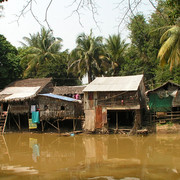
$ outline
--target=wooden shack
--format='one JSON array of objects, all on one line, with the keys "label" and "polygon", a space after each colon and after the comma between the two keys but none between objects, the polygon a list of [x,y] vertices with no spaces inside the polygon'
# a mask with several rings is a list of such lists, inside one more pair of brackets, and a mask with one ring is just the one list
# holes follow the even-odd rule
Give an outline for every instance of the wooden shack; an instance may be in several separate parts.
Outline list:
[{"label": "wooden shack", "polygon": [[[48,124],[55,128],[56,129],[60,132],[62,122],[61,124],[61,122],[66,120],[69,125],[69,128],[72,124],[72,128],[71,129],[75,131],[77,123],[79,122],[79,126],[81,126],[82,123],[81,122],[83,113],[82,108],[82,102],[81,100],[77,100],[73,98],[68,97],[49,93],[50,94],[39,94],[37,98],[40,114],[40,119],[42,127],[42,131],[44,131],[45,125]],[[71,120],[72,122],[72,123],[70,122]]]},{"label": "wooden shack", "polygon": [[137,129],[141,128],[141,124],[143,112],[146,108],[145,91],[145,87],[143,81],[143,75],[137,75],[133,76],[108,77],[98,77],[88,85],[84,90],[84,102],[85,120],[83,128],[88,131],[94,131],[98,129],[106,132],[107,131],[122,132],[122,133],[131,131],[133,134]]},{"label": "wooden shack", "polygon": [[179,121],[180,119],[180,85],[177,84],[170,81],[168,81],[159,87],[155,89],[147,91],[148,104],[151,115],[151,120],[156,121],[161,123],[165,123],[168,121]]},{"label": "wooden shack", "polygon": [[[33,79],[29,79],[19,80],[11,83],[4,89],[0,92],[1,113],[0,119],[1,119],[0,123],[1,122],[0,126],[2,131],[6,129],[11,129],[17,127],[18,130],[21,130],[21,127],[24,127],[28,128],[28,121],[30,117],[30,111],[31,113],[30,106],[36,103],[35,98],[39,93],[44,93],[51,92],[53,89],[53,85],[51,81],[51,78],[41,78]],[[7,120],[7,116],[8,118],[8,123]],[[6,126],[6,122],[7,122],[7,126]]]},{"label": "wooden shack", "polygon": [[[57,120],[63,120],[66,118],[73,119],[79,117],[78,113],[82,113],[82,109],[79,101],[71,98],[71,100],[64,97],[51,94],[49,93],[53,92],[53,86],[51,78],[39,78],[37,79],[27,79],[16,81],[7,86],[5,89],[0,92],[0,101],[1,105],[0,112],[0,128],[1,132],[4,132],[5,128],[11,130],[20,130],[33,129],[44,130],[45,122],[49,122],[48,124],[55,128],[59,130],[59,123],[57,123]],[[33,123],[33,119],[37,119],[39,123]]]}]

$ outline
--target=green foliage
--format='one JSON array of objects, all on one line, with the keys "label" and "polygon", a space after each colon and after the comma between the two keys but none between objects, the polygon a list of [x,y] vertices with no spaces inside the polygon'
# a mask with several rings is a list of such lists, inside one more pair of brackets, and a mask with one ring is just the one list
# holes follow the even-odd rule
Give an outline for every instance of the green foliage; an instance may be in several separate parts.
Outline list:
[{"label": "green foliage", "polygon": [[104,57],[104,51],[102,41],[103,40],[102,37],[94,37],[91,30],[90,35],[87,35],[83,33],[78,36],[76,41],[77,45],[75,49],[70,53],[69,60],[69,72],[73,72],[76,75],[81,79],[84,75],[88,74],[88,80],[89,84],[96,76],[102,75],[104,67],[102,66],[104,65],[102,62],[102,57]]},{"label": "green foliage", "polygon": [[3,35],[0,35],[0,83],[0,89],[4,88],[6,85],[15,80],[18,78],[19,78],[21,71],[20,64],[20,59],[17,55],[18,53],[15,47],[10,44]]},{"label": "green foliage", "polygon": [[160,63],[163,67],[167,62],[170,66],[170,70],[172,71],[172,68],[179,65],[180,63],[180,19],[178,19],[177,24],[173,26],[165,32],[162,36],[160,40],[160,42],[162,45],[160,49],[158,55],[159,60],[160,58]]},{"label": "green foliage", "polygon": [[180,66],[178,67],[173,68],[173,70],[171,71],[169,71],[169,66],[167,65],[166,64],[163,68],[159,66],[158,67],[156,71],[156,75],[154,79],[155,79],[155,85],[156,83],[155,87],[157,87],[161,85],[169,80],[170,80],[178,84],[180,84]]},{"label": "green foliage", "polygon": [[173,25],[177,22],[176,21],[180,16],[180,1],[178,0],[166,0],[165,3],[165,5],[167,8],[168,9],[167,14],[169,18],[171,24]]},{"label": "green foliage", "polygon": [[108,70],[107,74],[110,75],[116,76],[120,74],[119,73],[121,69],[121,67],[124,61],[125,56],[125,52],[127,48],[128,44],[124,42],[126,41],[125,40],[121,40],[120,34],[116,35],[113,35],[108,37],[110,38],[106,39],[105,48],[106,57],[107,59],[111,65],[111,66]]},{"label": "green foliage", "polygon": [[40,77],[38,78],[48,77],[52,77],[56,85],[73,85],[78,84],[80,83],[75,76],[72,75],[67,73],[67,59],[68,53],[67,51],[63,52],[60,52],[62,45],[61,46],[62,39],[54,37],[51,31],[42,28],[40,33],[38,33],[31,35],[30,33],[30,37],[31,38],[27,37],[22,38],[24,39],[26,43],[22,43],[24,47],[19,49],[19,55],[21,58],[21,66],[23,70],[23,78],[29,78],[29,77],[33,78]]},{"label": "green foliage", "polygon": [[63,41],[59,38],[54,38],[52,32],[49,30],[44,29],[46,28],[42,28],[40,33],[35,34],[31,35],[30,33],[30,38],[26,37],[23,38],[26,42],[28,44],[22,43],[25,49],[26,48],[24,56],[23,56],[21,64],[26,64],[24,63],[28,62],[25,70],[24,71],[23,77],[25,78],[32,77],[39,77],[39,69],[42,65],[48,61],[53,60],[60,58],[60,50],[62,45],[60,43]]}]

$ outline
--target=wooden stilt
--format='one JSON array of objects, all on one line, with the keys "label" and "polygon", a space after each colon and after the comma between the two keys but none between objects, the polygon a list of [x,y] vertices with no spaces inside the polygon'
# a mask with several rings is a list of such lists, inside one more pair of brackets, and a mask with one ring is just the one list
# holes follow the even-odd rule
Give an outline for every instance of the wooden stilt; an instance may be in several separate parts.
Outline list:
[{"label": "wooden stilt", "polygon": [[76,121],[77,120],[73,119],[73,131],[77,130],[76,129]]},{"label": "wooden stilt", "polygon": [[21,130],[20,117],[19,113],[18,116],[18,120],[19,126],[19,130]]},{"label": "wooden stilt", "polygon": [[42,128],[42,132],[44,132],[44,128],[43,121],[42,119],[41,124]]},{"label": "wooden stilt", "polygon": [[12,116],[12,117],[19,130],[20,130],[20,129],[19,125],[13,115]]},{"label": "wooden stilt", "polygon": [[118,130],[118,112],[116,110],[116,130]]},{"label": "wooden stilt", "polygon": [[46,121],[46,122],[56,129],[58,130],[58,128],[47,120]]},{"label": "wooden stilt", "polygon": [[[27,113],[28,122],[28,126],[29,127],[29,113]],[[29,129],[30,132],[30,129],[28,128]]]},{"label": "wooden stilt", "polygon": [[59,120],[57,120],[58,133],[60,133],[59,122]]},{"label": "wooden stilt", "polygon": [[11,117],[9,113],[9,118],[8,125],[10,131],[10,125]]}]

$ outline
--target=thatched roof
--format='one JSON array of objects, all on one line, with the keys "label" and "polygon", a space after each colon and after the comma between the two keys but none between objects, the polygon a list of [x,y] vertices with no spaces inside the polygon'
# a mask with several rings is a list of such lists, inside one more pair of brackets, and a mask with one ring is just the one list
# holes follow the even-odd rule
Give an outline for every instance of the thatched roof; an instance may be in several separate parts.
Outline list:
[{"label": "thatched roof", "polygon": [[83,89],[87,86],[55,86],[54,89],[53,94],[63,95],[68,94],[83,94]]},{"label": "thatched roof", "polygon": [[25,79],[16,81],[9,84],[7,87],[34,87],[41,86],[41,88],[42,88],[47,85],[47,84],[51,82],[52,78],[38,78],[32,79],[34,78],[28,78],[30,79]]},{"label": "thatched roof", "polygon": [[51,78],[40,78],[36,79],[28,79],[20,80],[13,82],[6,87],[5,89],[0,92],[0,101],[22,101],[26,99],[29,99],[35,97],[38,93],[42,92],[42,91],[47,85],[51,83]]}]

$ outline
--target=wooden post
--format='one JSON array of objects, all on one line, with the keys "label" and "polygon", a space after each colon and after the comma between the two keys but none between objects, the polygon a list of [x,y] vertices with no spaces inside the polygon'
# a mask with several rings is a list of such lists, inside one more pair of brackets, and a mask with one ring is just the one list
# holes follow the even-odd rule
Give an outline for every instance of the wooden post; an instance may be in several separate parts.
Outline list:
[{"label": "wooden post", "polygon": [[77,130],[76,129],[75,119],[73,119],[73,131]]},{"label": "wooden post", "polygon": [[44,132],[44,128],[43,121],[42,119],[41,124],[42,128],[42,132]]},{"label": "wooden post", "polygon": [[8,121],[9,131],[10,129],[10,122],[11,118],[9,113],[9,123]]},{"label": "wooden post", "polygon": [[59,120],[57,120],[58,133],[60,133]]},{"label": "wooden post", "polygon": [[116,111],[116,130],[118,130],[118,111]]},{"label": "wooden post", "polygon": [[19,126],[19,130],[21,130],[20,121],[20,115],[18,113],[18,118]]},{"label": "wooden post", "polygon": [[29,123],[29,113],[27,113],[28,123],[28,129],[30,132]]}]

